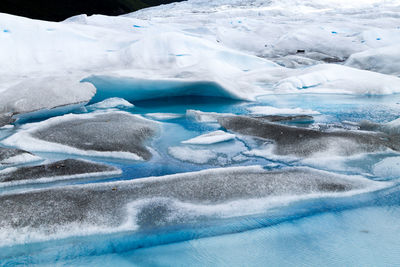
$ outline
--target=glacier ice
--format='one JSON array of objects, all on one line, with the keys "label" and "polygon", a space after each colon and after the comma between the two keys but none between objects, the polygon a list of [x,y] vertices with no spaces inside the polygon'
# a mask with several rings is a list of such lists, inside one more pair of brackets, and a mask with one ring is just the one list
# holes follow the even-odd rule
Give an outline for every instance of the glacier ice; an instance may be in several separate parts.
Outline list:
[{"label": "glacier ice", "polygon": [[83,160],[69,159],[65,160],[59,161],[53,163],[34,166],[6,169],[0,172],[0,187],[10,186],[10,185],[53,182],[59,180],[76,179],[86,177],[109,176],[121,174],[121,171],[114,167]]},{"label": "glacier ice", "polygon": [[292,155],[300,157],[309,157],[322,152],[328,152],[332,155],[347,156],[360,153],[364,153],[393,150],[400,151],[400,140],[397,135],[391,135],[380,133],[349,131],[316,131],[318,130],[281,125],[265,121],[259,118],[253,118],[242,116],[230,116],[228,117],[223,117],[218,120],[221,125],[228,130],[273,141],[272,152],[278,155]]},{"label": "glacier ice", "polygon": [[25,163],[41,160],[39,159],[41,158],[27,151],[16,149],[0,147],[0,167],[3,165],[11,165]]},{"label": "glacier ice", "polygon": [[219,130],[217,131],[216,131],[201,135],[188,140],[182,141],[183,144],[204,145],[214,144],[227,141],[233,140],[235,137],[235,135]]},{"label": "glacier ice", "polygon": [[[117,182],[102,183],[36,190],[29,192],[0,195],[1,206],[0,207],[1,245],[19,242],[30,242],[62,236],[82,235],[91,232],[134,230],[150,227],[155,228],[175,221],[177,215],[182,214],[184,219],[181,224],[191,220],[198,221],[206,216],[236,216],[243,214],[264,212],[271,204],[279,205],[306,198],[347,196],[386,187],[389,183],[372,181],[362,177],[341,175],[305,168],[290,168],[268,172],[259,166],[212,169],[195,172]],[[19,231],[28,231],[32,233],[23,240],[17,238]],[[147,224],[146,218],[152,214],[155,225]],[[176,203],[169,208],[164,207],[169,204],[168,199]],[[190,212],[185,216],[178,210]],[[191,204],[200,208],[188,208]]]},{"label": "glacier ice", "polygon": [[14,146],[32,151],[57,152],[71,154],[85,155],[131,159],[136,160],[147,160],[151,158],[151,153],[145,144],[158,132],[158,125],[157,123],[139,116],[120,111],[111,111],[109,112],[101,112],[89,114],[70,114],[53,118],[37,123],[26,124],[15,134],[2,141],[2,143],[10,146]]}]

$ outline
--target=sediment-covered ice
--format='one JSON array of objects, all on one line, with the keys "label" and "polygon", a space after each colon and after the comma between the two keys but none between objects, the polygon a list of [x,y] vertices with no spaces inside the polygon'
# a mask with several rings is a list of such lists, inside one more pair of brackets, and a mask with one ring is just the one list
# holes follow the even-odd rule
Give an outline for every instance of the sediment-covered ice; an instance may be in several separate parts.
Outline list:
[{"label": "sediment-covered ice", "polygon": [[216,131],[201,135],[194,138],[188,140],[182,141],[183,144],[202,145],[208,145],[233,140],[235,137],[235,135],[219,130],[217,131]]},{"label": "sediment-covered ice", "polygon": [[307,157],[320,155],[321,152],[328,152],[329,155],[346,156],[362,153],[378,152],[390,150],[400,151],[400,140],[397,135],[390,135],[383,133],[379,133],[359,131],[320,131],[309,129],[275,124],[259,118],[253,118],[241,116],[231,116],[218,119],[219,123],[225,128],[232,131],[269,140],[273,142],[270,147],[270,152],[279,155],[290,155],[300,157]]},{"label": "sediment-covered ice", "polygon": [[[378,189],[388,185],[384,182],[376,182],[357,176],[346,176],[305,168],[289,168],[272,171],[267,171],[258,166],[249,166],[207,170],[196,172],[118,182],[72,186],[59,188],[37,190],[18,194],[9,194],[0,196],[0,226],[1,246],[6,245],[44,240],[60,237],[127,230],[154,229],[167,225],[201,221],[206,218],[230,217],[264,212],[270,207],[287,204],[295,200],[323,197],[342,197]],[[28,231],[30,235],[22,235]]]},{"label": "sediment-covered ice", "polygon": [[41,158],[32,154],[32,153],[22,150],[18,149],[6,148],[0,147],[0,166],[5,165],[11,165],[27,163],[40,160]]},{"label": "sediment-covered ice", "polygon": [[66,160],[58,161],[53,163],[40,165],[6,169],[0,172],[0,187],[23,184],[42,183],[51,182],[60,180],[75,179],[86,177],[108,176],[122,174],[121,170],[114,167],[83,160],[68,159]]},{"label": "sediment-covered ice", "polygon": [[53,152],[106,157],[126,158],[136,160],[147,160],[151,158],[151,154],[146,145],[149,140],[154,137],[158,129],[157,123],[132,114],[120,111],[113,111],[109,112],[104,112],[84,114],[70,114],[53,118],[37,123],[26,124],[15,134],[2,141],[2,143],[31,151]]}]

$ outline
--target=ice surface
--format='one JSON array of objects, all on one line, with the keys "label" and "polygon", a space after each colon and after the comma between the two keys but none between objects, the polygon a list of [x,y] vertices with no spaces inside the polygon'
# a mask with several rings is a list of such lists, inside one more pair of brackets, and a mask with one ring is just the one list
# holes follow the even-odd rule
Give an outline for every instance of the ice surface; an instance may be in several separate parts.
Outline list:
[{"label": "ice surface", "polygon": [[392,76],[369,71],[353,69],[345,66],[333,64],[322,64],[294,71],[296,74],[278,82],[275,87],[275,92],[286,93],[330,93],[353,94],[364,94],[375,95],[400,93],[400,78]]},{"label": "ice surface", "polygon": [[370,49],[359,53],[352,54],[346,62],[347,66],[355,67],[361,69],[374,71],[382,73],[395,75],[400,76],[400,45],[395,45],[391,46],[387,46],[379,48],[374,49]]},{"label": "ice surface", "polygon": [[189,147],[183,146],[181,147],[169,147],[168,149],[168,153],[175,158],[180,160],[194,163],[199,164],[205,164],[217,158],[217,153],[211,150],[205,149],[196,149]]},{"label": "ice surface", "polygon": [[180,118],[184,116],[185,115],[173,113],[148,113],[144,115],[152,119],[159,120],[168,120]]},{"label": "ice surface", "polygon": [[[169,85],[165,87],[153,87],[153,91],[168,88],[164,94],[173,95],[189,94],[180,87],[190,84],[195,93],[202,95],[210,95],[216,87],[214,95],[253,100],[258,95],[274,91],[259,85],[266,80],[268,85],[277,84],[277,92],[341,92],[357,94],[388,94],[398,92],[398,81],[395,77],[373,74],[342,66],[315,66],[292,73],[293,69],[278,66],[274,61],[288,67],[306,66],[324,62],[340,62],[349,58],[347,65],[396,75],[395,52],[400,36],[396,15],[399,9],[396,2],[388,1],[364,2],[355,4],[337,0],[320,2],[315,0],[304,3],[296,1],[230,1],[191,1],[147,9],[124,16],[110,17],[99,15],[87,16],[81,15],[60,23],[32,20],[0,13],[0,24],[8,32],[1,32],[1,50],[10,52],[1,54],[0,61],[7,62],[7,68],[1,68],[0,91],[25,80],[36,79],[45,85],[45,80],[50,74],[59,77],[66,74],[77,83],[83,78],[97,77],[122,79],[127,88],[142,84],[139,91],[159,81]],[[136,92],[133,97],[143,98],[155,97],[144,91],[142,95]],[[106,97],[122,97],[120,91]],[[371,54],[374,60],[370,61],[364,53]],[[112,91],[118,91],[117,86],[113,86]],[[277,71],[281,74],[277,76],[272,75]],[[271,83],[270,75],[275,76]],[[64,97],[77,97],[72,94]],[[209,85],[213,90],[206,90]]]},{"label": "ice surface", "polygon": [[91,108],[105,109],[118,107],[122,107],[127,108],[134,107],[134,105],[124,99],[116,97],[112,97],[114,98],[109,98],[100,102],[87,106]]},{"label": "ice surface", "polygon": [[373,173],[378,176],[383,178],[384,179],[399,179],[400,177],[400,157],[388,157],[379,162],[373,166]]},{"label": "ice surface", "polygon": [[217,122],[219,117],[233,115],[233,114],[226,113],[206,112],[201,111],[197,110],[190,110],[190,109],[186,111],[186,117],[195,121],[200,122]]},{"label": "ice surface", "polygon": [[291,109],[289,108],[278,108],[270,106],[255,106],[253,107],[249,107],[248,109],[252,114],[273,115],[285,115],[302,114],[306,114],[311,115],[320,114],[319,112],[308,109],[296,108]]},{"label": "ice surface", "polygon": [[210,133],[204,134],[188,140],[182,141],[183,144],[202,145],[208,145],[232,140],[236,137],[235,136],[234,134],[227,133],[223,131],[219,130]]},{"label": "ice surface", "polygon": [[0,166],[5,165],[11,165],[30,162],[40,160],[40,157],[33,155],[33,154],[26,151],[17,149],[7,148],[0,147]]},{"label": "ice surface", "polygon": [[[262,212],[269,206],[280,205],[306,198],[346,196],[378,189],[388,185],[384,182],[376,182],[357,176],[346,176],[305,168],[290,168],[273,171],[267,171],[257,166],[203,170],[199,172],[178,174],[160,177],[145,178],[128,181],[74,186],[39,190],[18,194],[9,194],[0,196],[1,206],[0,205],[1,246],[13,243],[30,242],[63,236],[79,235],[96,232],[145,229],[200,220],[206,216],[229,217]],[[25,231],[30,231],[30,235],[20,235]]]},{"label": "ice surface", "polygon": [[76,77],[46,77],[42,78],[38,78],[26,79],[16,85],[12,86],[1,92],[0,105],[2,114],[7,113],[19,114],[26,113],[43,109],[51,109],[57,107],[87,102],[94,96],[96,89],[90,83],[80,83]]},{"label": "ice surface", "polygon": [[390,150],[400,151],[400,145],[398,136],[392,136],[381,133],[375,133],[351,131],[328,131],[324,132],[315,130],[281,125],[273,123],[260,119],[241,116],[224,117],[219,119],[220,124],[225,128],[245,135],[249,135],[271,140],[274,142],[270,152],[279,155],[293,155],[299,157],[308,157],[321,152],[327,152],[331,155],[347,156],[360,153],[364,153]]},{"label": "ice surface", "polygon": [[26,124],[16,133],[10,137],[2,141],[5,144],[32,151],[55,152],[108,157],[127,158],[135,160],[147,160],[151,158],[151,153],[146,147],[146,142],[156,134],[158,127],[157,123],[143,118],[139,116],[119,111],[112,111],[87,114],[82,114],[78,115],[72,114],[56,117],[37,123]]},{"label": "ice surface", "polygon": [[42,183],[55,181],[59,180],[76,179],[85,177],[106,176],[121,174],[121,171],[114,167],[87,161],[71,159],[59,161],[53,163],[36,166],[23,167],[6,169],[0,172],[0,187],[19,184]]}]

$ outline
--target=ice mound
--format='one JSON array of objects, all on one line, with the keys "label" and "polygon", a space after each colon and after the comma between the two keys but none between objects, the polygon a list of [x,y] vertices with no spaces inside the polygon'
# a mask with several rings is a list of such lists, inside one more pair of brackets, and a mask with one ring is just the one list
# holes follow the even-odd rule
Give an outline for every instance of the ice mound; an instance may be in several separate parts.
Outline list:
[{"label": "ice mound", "polygon": [[55,152],[84,155],[107,157],[125,158],[136,160],[147,160],[151,158],[151,154],[146,146],[146,142],[156,135],[158,128],[157,123],[132,114],[120,111],[112,111],[77,115],[72,114],[56,117],[37,123],[26,124],[15,134],[2,141],[4,144],[17,147],[31,151]]},{"label": "ice mound", "polygon": [[88,161],[71,159],[59,161],[53,163],[36,166],[32,166],[6,169],[0,172],[0,187],[12,185],[23,184],[40,183],[51,182],[59,180],[76,179],[85,177],[108,176],[121,174],[121,170],[114,167],[109,166]]},{"label": "ice mound", "polygon": [[374,49],[370,49],[359,53],[352,54],[346,62],[346,65],[357,68],[367,70],[378,72],[386,74],[390,74],[400,76],[400,45],[395,45],[391,46],[387,46],[379,48]]},{"label": "ice mound", "polygon": [[88,106],[88,107],[93,108],[101,109],[116,108],[122,107],[123,108],[127,108],[134,107],[134,105],[122,98],[114,97],[113,98],[109,98],[102,101]]},{"label": "ice mound", "polygon": [[319,112],[308,109],[296,108],[278,108],[270,106],[252,106],[254,107],[250,107],[246,108],[253,114],[272,115],[287,115],[300,114],[304,114],[311,115],[320,114]]},{"label": "ice mound", "polygon": [[40,160],[40,157],[36,156],[29,152],[22,150],[17,149],[7,148],[0,147],[0,166],[5,165],[11,165],[25,163],[36,161]]},{"label": "ice mound", "polygon": [[75,109],[78,104],[82,105],[90,101],[96,91],[95,87],[89,83],[80,83],[78,78],[68,77],[50,77],[26,79],[22,82],[8,88],[1,92],[0,105],[0,118],[3,116],[10,116],[6,114],[11,114],[15,117],[19,117],[22,114],[42,111],[45,113],[51,113],[51,110],[57,108],[63,108],[68,111],[68,105]]},{"label": "ice mound", "polygon": [[168,153],[173,157],[180,160],[197,164],[204,164],[208,163],[212,160],[213,160],[217,159],[218,155],[217,153],[211,150],[205,149],[196,149],[189,147],[183,146],[185,147],[169,147],[168,149]]},{"label": "ice mound", "polygon": [[340,65],[332,64],[322,64],[291,72],[290,77],[280,80],[275,86],[275,92],[284,93],[329,93],[352,94],[363,94],[378,95],[400,93],[400,78],[388,75],[362,70],[352,68]]},{"label": "ice mound", "polygon": [[[387,183],[373,181],[357,176],[344,176],[307,168],[290,168],[272,171],[267,171],[258,166],[215,169],[158,177],[145,178],[128,181],[84,185],[38,190],[16,194],[0,195],[0,234],[1,238],[0,245],[8,245],[21,242],[33,242],[39,240],[54,238],[58,236],[85,235],[89,233],[156,228],[166,225],[184,223],[188,221],[197,222],[211,217],[228,217],[265,212],[271,204],[282,205],[295,200],[322,197],[341,197],[378,189],[387,186]],[[18,235],[22,231],[28,231],[30,235]]]},{"label": "ice mound", "polygon": [[363,132],[351,131],[319,131],[311,129],[301,128],[288,126],[272,123],[262,119],[239,116],[224,117],[219,119],[219,123],[228,130],[273,141],[270,147],[272,153],[278,155],[289,155],[299,157],[309,157],[316,156],[322,152],[327,152],[331,155],[346,156],[362,153],[391,150],[400,151],[400,140],[397,136],[393,136],[382,133]]},{"label": "ice mound", "polygon": [[182,141],[183,144],[202,145],[216,144],[217,143],[229,141],[234,139],[236,135],[228,133],[227,133],[223,131],[219,130],[217,131],[216,131],[201,135],[194,138],[188,140]]},{"label": "ice mound", "polygon": [[206,112],[201,111],[197,110],[187,110],[186,113],[186,117],[189,119],[199,122],[217,122],[219,117],[233,115],[235,114],[226,113]]}]

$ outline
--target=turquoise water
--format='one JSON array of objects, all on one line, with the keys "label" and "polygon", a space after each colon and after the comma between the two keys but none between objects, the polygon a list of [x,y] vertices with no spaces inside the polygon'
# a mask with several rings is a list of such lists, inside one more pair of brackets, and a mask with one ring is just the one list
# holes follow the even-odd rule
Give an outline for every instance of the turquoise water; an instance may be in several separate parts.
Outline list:
[{"label": "turquoise water", "polygon": [[[65,238],[0,248],[0,265],[7,266],[27,264],[70,266],[264,266],[396,266],[400,260],[400,230],[398,222],[400,218],[400,188],[398,183],[400,176],[383,177],[374,173],[373,166],[385,158],[399,156],[395,153],[380,153],[346,160],[344,167],[336,172],[361,175],[374,180],[390,180],[394,184],[386,189],[350,197],[303,200],[257,214],[226,219],[213,218],[193,224],[166,227],[146,232],[124,232]],[[133,114],[162,113],[178,113],[183,117],[162,121],[161,132],[150,144],[155,153],[151,161],[138,163],[124,160],[85,157],[92,160],[113,165],[122,169],[123,175],[111,177],[92,178],[2,189],[0,194],[22,191],[35,188],[124,180],[186,172],[218,167],[253,165],[261,165],[271,169],[287,166],[309,165],[303,162],[279,160],[266,157],[246,156],[240,161],[217,162],[198,164],[178,160],[169,155],[168,148],[179,145],[181,141],[221,128],[217,123],[198,122],[185,117],[186,110],[191,109],[209,112],[247,114],[247,107],[262,105],[283,108],[296,108],[311,109],[321,113],[314,117],[314,124],[303,126],[347,127],[343,121],[357,122],[367,120],[382,123],[397,119],[400,113],[400,96],[302,95],[260,96],[256,102],[235,101],[217,97],[193,96],[163,98],[152,100],[132,101],[134,108],[120,108]],[[244,156],[243,151],[258,147],[256,143],[246,138],[214,145],[212,149],[226,153],[229,158],[240,155]],[[46,119],[42,117],[27,119],[16,123],[15,129],[0,129],[0,140],[13,133],[22,124]],[[72,155],[49,153],[37,153],[44,158],[55,160],[68,158]],[[92,112],[96,109],[75,109],[75,113]],[[331,166],[320,166],[322,170]]]}]

